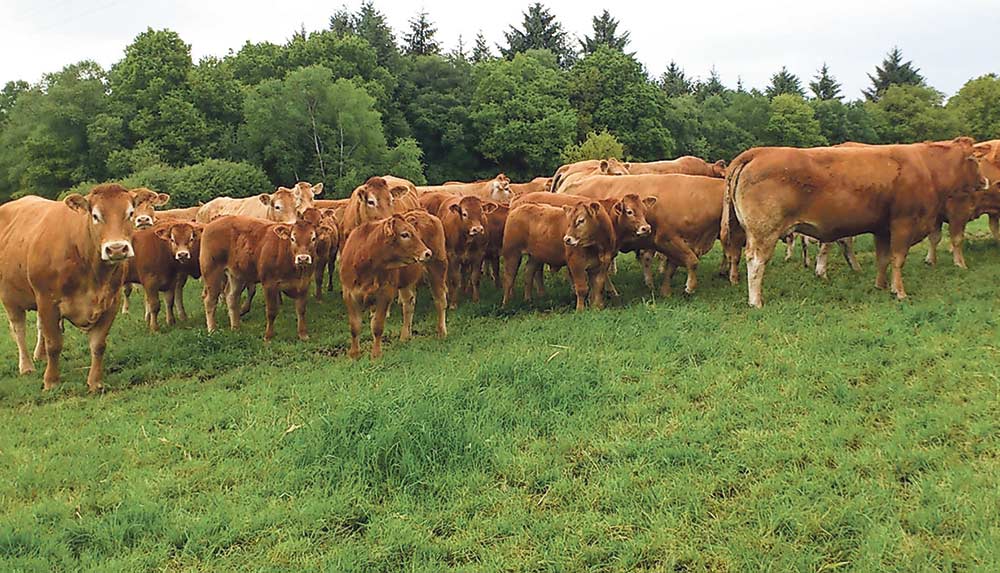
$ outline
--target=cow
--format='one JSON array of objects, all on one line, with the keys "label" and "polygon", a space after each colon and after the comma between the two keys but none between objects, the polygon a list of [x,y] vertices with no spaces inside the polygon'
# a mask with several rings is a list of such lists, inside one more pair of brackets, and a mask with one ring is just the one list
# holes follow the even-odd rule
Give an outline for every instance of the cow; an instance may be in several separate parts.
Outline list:
[{"label": "cow", "polygon": [[331,209],[325,209],[321,211],[316,209],[309,209],[302,217],[308,216],[311,222],[317,229],[315,272],[315,295],[317,300],[323,300],[323,285],[324,273],[329,269],[329,290],[333,291],[333,276],[335,272],[335,265],[340,243],[340,229],[335,210]]},{"label": "cow", "polygon": [[102,389],[103,365],[107,336],[118,310],[119,298],[125,276],[124,262],[134,256],[132,237],[135,230],[136,205],[154,200],[155,194],[145,189],[129,190],[117,184],[96,185],[86,196],[75,193],[69,195],[62,201],[53,201],[33,196],[26,197],[0,205],[0,299],[5,309],[18,350],[19,373],[24,374],[34,371],[33,361],[27,350],[25,338],[25,317],[28,310],[38,311],[38,343],[35,349],[35,360],[45,355],[47,362],[43,378],[44,390],[52,389],[60,380],[59,360],[63,345],[62,327],[64,319],[87,332],[91,357],[87,383],[91,394]]},{"label": "cow", "polygon": [[[666,257],[666,274],[660,290],[662,296],[671,296],[670,280],[677,267],[687,268],[686,293],[693,294],[697,286],[697,270],[701,256],[711,250],[720,234],[722,219],[722,202],[725,186],[724,180],[712,177],[671,174],[665,175],[647,174],[621,177],[603,177],[590,179],[575,190],[581,195],[594,198],[621,197],[632,192],[644,199],[656,196],[657,201],[646,210],[645,216],[653,231],[648,236],[623,245],[623,250],[657,251]],[[723,242],[723,267],[719,273],[723,275],[728,268],[729,280],[735,284],[738,278],[738,265],[743,244],[742,236],[734,226],[731,240]],[[643,260],[647,284],[652,284],[652,275],[648,265],[651,257],[646,256]]]},{"label": "cow", "polygon": [[237,215],[257,218],[280,223],[294,223],[298,215],[298,196],[294,190],[283,187],[279,187],[273,194],[261,194],[255,197],[236,199],[228,197],[220,197],[213,199],[199,208],[196,219],[198,223],[206,224],[219,217],[226,215]]},{"label": "cow", "polygon": [[391,302],[398,295],[399,273],[405,267],[430,260],[433,253],[422,241],[413,225],[407,222],[403,216],[396,214],[382,219],[372,220],[359,224],[347,237],[341,253],[340,275],[343,298],[347,311],[352,342],[348,354],[353,360],[360,356],[359,340],[363,310],[375,306],[371,324],[373,339],[370,358],[377,359],[382,355],[382,340],[386,315]]},{"label": "cow", "polygon": [[426,193],[445,192],[463,196],[474,196],[484,200],[490,200],[502,203],[509,203],[511,198],[510,181],[506,174],[500,173],[493,179],[484,181],[468,183],[456,182],[447,182],[442,185],[432,186],[417,186],[418,195],[422,195]]},{"label": "cow", "polygon": [[[816,260],[815,275],[821,278],[827,278],[827,268],[830,243],[821,243],[817,240],[800,233],[790,233],[783,238],[786,244],[785,262],[792,260],[795,240],[799,240],[803,257],[803,266],[809,269],[810,261],[808,246],[818,242],[820,245]],[[861,268],[854,255],[854,237],[840,238],[837,242],[846,261],[853,271],[859,272]]]},{"label": "cow", "polygon": [[992,140],[976,144],[975,149],[980,158],[980,170],[989,181],[994,184],[992,193],[982,197],[981,204],[977,206],[975,219],[985,214],[989,216],[989,228],[994,239],[1000,242],[1000,201],[995,194],[1000,192],[1000,140]]},{"label": "cow", "polygon": [[402,310],[402,324],[399,338],[404,342],[411,337],[412,319],[416,301],[416,289],[421,279],[425,279],[430,288],[437,315],[437,335],[442,338],[447,336],[446,317],[449,293],[447,284],[449,268],[449,261],[447,252],[445,228],[440,219],[420,209],[408,211],[402,215],[405,221],[413,226],[419,239],[431,250],[431,257],[419,264],[408,265],[399,270],[398,297]]},{"label": "cow", "polygon": [[599,159],[579,161],[574,163],[562,165],[553,176],[549,191],[554,192],[559,192],[563,185],[567,176],[576,173],[583,173],[590,174],[600,169],[602,162],[606,162],[608,166],[605,170],[617,173],[623,171],[628,173],[631,164],[627,162],[620,162],[614,158],[607,158],[603,159]]},{"label": "cow", "polygon": [[135,205],[135,209],[134,222],[136,229],[146,229],[152,227],[162,212],[156,212],[155,208],[169,203],[170,195],[165,193],[157,193],[143,187],[133,189],[133,191],[140,192],[142,197],[147,198]]},{"label": "cow", "polygon": [[266,315],[265,342],[270,341],[274,335],[274,323],[278,310],[282,293],[294,299],[297,318],[297,335],[300,340],[308,340],[305,312],[309,289],[315,274],[317,227],[310,221],[315,216],[308,210],[293,224],[272,222],[253,217],[235,215],[220,217],[204,227],[199,260],[204,282],[203,297],[208,333],[217,329],[215,311],[224,286],[228,281],[226,297],[231,329],[236,330],[240,323],[240,293],[248,286],[261,282],[265,295]]},{"label": "cow", "polygon": [[567,265],[576,295],[576,311],[583,311],[588,298],[592,307],[603,308],[603,293],[612,261],[617,250],[613,225],[605,209],[596,200],[577,204],[558,207],[535,203],[526,203],[511,209],[505,227],[502,254],[504,265],[503,305],[510,303],[518,269],[523,255],[527,255],[524,296],[526,301],[531,300],[532,282],[539,265],[547,264],[555,270]]},{"label": "cow", "polygon": [[646,174],[677,174],[724,178],[726,170],[726,163],[723,159],[711,164],[700,158],[692,156],[684,156],[676,159],[641,163],[632,163],[628,173],[635,175]]},{"label": "cow", "polygon": [[510,191],[512,199],[525,194],[539,192],[551,192],[552,177],[537,177],[526,183],[510,183]]},{"label": "cow", "polygon": [[155,215],[158,222],[167,220],[174,221],[196,222],[198,213],[201,208],[201,205],[186,208],[170,209],[161,211],[157,211]]},{"label": "cow", "polygon": [[429,213],[436,216],[442,223],[445,235],[448,266],[448,288],[450,308],[456,309],[463,287],[468,284],[473,302],[479,302],[480,279],[487,246],[486,224],[489,213],[496,209],[496,203],[489,201],[485,202],[474,196],[458,196],[441,192],[423,194],[420,198],[420,204]]},{"label": "cow", "polygon": [[192,264],[197,265],[200,247],[201,224],[167,220],[158,223],[150,228],[138,231],[134,235],[132,241],[135,257],[126,263],[125,298],[127,302],[131,284],[141,284],[145,294],[145,319],[151,332],[159,331],[158,316],[160,309],[159,292],[165,293],[167,325],[173,325],[175,321],[175,299],[177,295],[183,296],[183,288],[178,288],[181,277],[198,270],[191,270]]},{"label": "cow", "polygon": [[313,185],[304,181],[299,181],[292,189],[297,201],[296,205],[297,213],[302,214],[308,209],[316,207],[314,198],[322,194],[324,186],[322,182]]},{"label": "cow", "polygon": [[504,229],[509,212],[509,204],[495,203],[495,209],[487,214],[486,231],[487,238],[484,259],[484,266],[488,268],[497,289],[502,288],[502,280],[500,272],[500,255],[502,247]]},{"label": "cow", "polygon": [[588,171],[577,171],[566,174],[561,180],[559,184],[559,188],[554,191],[561,193],[575,194],[574,188],[582,182],[592,177],[599,176],[614,176],[627,175],[631,174],[630,167],[633,164],[625,163],[624,164],[613,160],[601,160],[595,169]]},{"label": "cow", "polygon": [[[907,298],[901,274],[909,248],[932,232],[949,209],[949,203],[960,200],[989,184],[980,173],[971,138],[957,138],[953,141],[900,145],[803,149],[789,148],[754,148],[739,155],[729,168],[724,203],[723,238],[736,221],[745,229],[747,240],[748,274],[748,301],[753,308],[763,306],[762,285],[765,268],[773,254],[776,242],[789,231],[799,231],[826,242],[870,232],[875,236],[876,258],[876,288],[883,289],[887,287],[886,270],[891,262],[893,269],[891,290],[899,300]],[[953,238],[964,230],[964,222],[950,217]]]},{"label": "cow", "polygon": [[404,185],[398,185],[390,187],[385,177],[370,177],[364,184],[354,189],[341,219],[341,240],[345,241],[352,231],[363,223],[386,218],[394,214],[399,214],[420,207],[417,195]]}]

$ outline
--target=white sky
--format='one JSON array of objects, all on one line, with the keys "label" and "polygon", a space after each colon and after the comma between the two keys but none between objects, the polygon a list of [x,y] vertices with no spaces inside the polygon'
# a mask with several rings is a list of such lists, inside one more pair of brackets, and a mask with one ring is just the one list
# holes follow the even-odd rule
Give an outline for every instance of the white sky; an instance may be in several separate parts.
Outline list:
[{"label": "white sky", "polygon": [[[844,93],[853,100],[868,83],[867,75],[893,45],[898,45],[936,88],[951,96],[967,79],[1000,70],[997,41],[1000,30],[1000,3],[996,0],[843,0],[821,3],[804,0],[669,2],[550,0],[545,2],[570,34],[581,37],[590,30],[590,18],[607,7],[631,35],[631,48],[652,74],[659,75],[672,58],[691,76],[705,77],[714,65],[727,85],[733,87],[741,76],[746,87],[765,87],[771,75],[783,65],[803,79],[804,86],[824,60],[844,87]],[[0,0],[0,84],[15,79],[38,80],[42,74],[83,59],[94,59],[106,68],[122,57],[124,47],[146,27],[174,29],[191,46],[195,60],[206,55],[225,55],[230,48],[237,49],[247,40],[283,42],[303,23],[308,31],[326,28],[329,17],[341,4],[336,1],[197,0]],[[376,7],[386,14],[400,41],[410,19],[422,5],[438,28],[438,37],[446,50],[452,49],[461,33],[470,48],[479,28],[493,45],[503,41],[503,32],[511,24],[518,24],[529,2],[488,2],[445,0],[400,1],[376,0]],[[360,4],[359,0],[345,2],[352,11]]]}]

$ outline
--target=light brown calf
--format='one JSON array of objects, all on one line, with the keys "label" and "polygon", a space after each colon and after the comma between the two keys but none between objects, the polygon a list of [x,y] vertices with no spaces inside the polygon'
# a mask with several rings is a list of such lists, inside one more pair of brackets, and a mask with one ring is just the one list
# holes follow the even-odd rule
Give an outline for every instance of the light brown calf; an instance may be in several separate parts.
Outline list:
[{"label": "light brown calf", "polygon": [[497,208],[495,203],[489,201],[485,202],[474,196],[457,196],[447,193],[426,193],[420,197],[421,206],[428,212],[440,219],[445,233],[448,267],[448,289],[450,308],[456,308],[463,288],[468,285],[473,302],[479,302],[479,288],[483,262],[486,252],[488,238],[486,232],[487,215]]},{"label": "light brown calf", "polygon": [[125,300],[128,300],[132,284],[142,284],[145,296],[145,319],[151,332],[158,332],[158,314],[160,310],[159,292],[165,293],[167,325],[175,323],[175,300],[178,295],[183,296],[183,290],[178,288],[181,277],[197,271],[191,268],[197,266],[200,247],[200,236],[202,231],[201,224],[167,220],[159,223],[148,229],[137,231],[132,240],[136,256],[126,263]]}]

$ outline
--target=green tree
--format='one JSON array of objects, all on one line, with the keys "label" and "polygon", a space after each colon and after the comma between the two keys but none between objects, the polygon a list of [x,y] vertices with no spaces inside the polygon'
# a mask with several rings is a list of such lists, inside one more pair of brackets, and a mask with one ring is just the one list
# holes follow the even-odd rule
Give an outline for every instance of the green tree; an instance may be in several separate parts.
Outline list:
[{"label": "green tree", "polygon": [[124,183],[130,187],[147,187],[156,191],[170,194],[172,207],[187,207],[206,202],[218,196],[248,197],[273,191],[273,186],[263,171],[257,166],[242,162],[233,162],[211,159],[203,162],[179,168],[162,165],[151,165],[124,178]]},{"label": "green tree", "polygon": [[421,10],[415,17],[409,20],[410,31],[404,36],[404,51],[409,55],[419,55],[423,56],[440,53],[440,46],[435,39],[437,29],[428,18],[428,14],[425,10]]},{"label": "green tree", "polygon": [[476,36],[475,42],[471,57],[472,62],[477,64],[483,62],[493,59],[493,56],[482,32],[483,31],[479,31]]},{"label": "green tree", "polygon": [[237,155],[236,144],[237,129],[243,118],[243,93],[241,84],[234,76],[232,68],[217,58],[209,57],[203,59],[193,68],[189,77],[190,99],[193,105],[204,118],[206,129],[205,156],[220,158],[226,157],[233,158]]},{"label": "green tree", "polygon": [[727,90],[721,81],[721,79],[715,67],[711,68],[709,78],[703,81],[697,81],[694,86],[694,93],[699,100],[703,100],[713,95],[721,95],[726,94]]},{"label": "green tree", "polygon": [[841,85],[829,72],[828,65],[824,63],[815,77],[814,81],[809,84],[811,90],[817,100],[842,100],[841,89]]},{"label": "green tree", "polygon": [[7,82],[2,90],[0,90],[0,129],[6,121],[9,114],[17,100],[18,95],[30,89],[30,85],[26,82],[22,80],[12,81]]},{"label": "green tree", "polygon": [[414,138],[404,138],[393,148],[388,153],[386,164],[386,172],[409,180],[418,185],[427,185],[427,180],[424,174],[424,165],[422,161],[423,153],[420,146]]},{"label": "green tree", "polygon": [[601,45],[623,52],[630,41],[630,32],[618,33],[619,21],[613,18],[608,11],[604,10],[600,16],[593,16],[592,21],[593,30],[591,36],[586,36],[580,41],[581,49],[584,54],[593,54]]},{"label": "green tree", "polygon": [[254,86],[267,79],[280,79],[287,71],[284,59],[283,47],[269,42],[253,43],[248,41],[234,54],[231,50],[225,59],[225,65],[230,69],[234,79],[246,86]]},{"label": "green tree", "polygon": [[499,164],[500,168],[513,178],[524,179],[553,172],[558,166],[561,151],[573,141],[577,123],[576,115],[565,95],[565,86],[559,71],[546,64],[539,56],[547,52],[530,52],[514,55],[513,59],[487,62],[476,67],[477,86],[473,96],[471,117],[476,133],[478,150],[487,158]]},{"label": "green tree", "polygon": [[567,163],[595,159],[605,159],[609,158],[624,159],[624,149],[622,145],[614,135],[605,130],[599,133],[589,132],[585,140],[580,144],[571,144],[562,151],[562,162]]},{"label": "green tree", "polygon": [[693,93],[693,87],[692,83],[686,76],[684,72],[675,61],[671,61],[661,78],[661,86],[668,97],[677,97]]},{"label": "green tree", "polygon": [[827,141],[822,135],[819,122],[815,118],[812,108],[802,97],[787,93],[777,95],[772,98],[770,106],[770,114],[765,131],[765,145],[775,146],[808,147],[827,145]]},{"label": "green tree", "polygon": [[361,5],[358,12],[354,18],[354,28],[355,34],[367,41],[370,46],[375,49],[377,57],[377,63],[394,73],[400,68],[400,53],[392,30],[383,14],[375,8],[372,0],[365,0]]},{"label": "green tree", "polygon": [[795,75],[791,73],[783,66],[780,71],[772,75],[769,86],[765,90],[766,95],[771,98],[784,94],[789,94],[797,96],[801,98],[805,96],[804,90],[802,88],[800,79]]},{"label": "green tree", "polygon": [[547,50],[554,54],[560,66],[565,68],[571,66],[576,56],[569,44],[566,32],[550,11],[540,3],[536,2],[530,6],[523,16],[521,28],[510,26],[509,31],[504,33],[507,43],[507,47],[500,47],[504,58],[511,59],[517,54],[532,50]]},{"label": "green tree", "polygon": [[1000,77],[994,74],[989,74],[969,81],[962,87],[958,93],[949,100],[947,107],[955,113],[962,123],[963,132],[979,140],[987,140],[1000,138]]},{"label": "green tree", "polygon": [[961,135],[962,127],[959,117],[953,110],[942,106],[943,94],[931,88],[914,85],[891,85],[882,95],[877,102],[868,102],[867,107],[882,143],[910,143],[928,140],[945,140]]},{"label": "green tree", "polygon": [[900,85],[925,86],[925,81],[919,70],[912,65],[912,61],[903,61],[902,51],[898,47],[894,47],[885,58],[881,66],[877,66],[875,75],[869,74],[869,78],[872,83],[872,87],[862,92],[869,101],[877,102],[892,85]]}]

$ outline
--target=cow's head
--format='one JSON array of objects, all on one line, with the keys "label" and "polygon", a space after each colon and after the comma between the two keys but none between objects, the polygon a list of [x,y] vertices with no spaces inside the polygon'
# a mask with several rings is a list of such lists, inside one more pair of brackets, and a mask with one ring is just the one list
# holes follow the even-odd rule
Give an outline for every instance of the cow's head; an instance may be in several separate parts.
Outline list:
[{"label": "cow's head", "polygon": [[289,249],[293,264],[298,268],[310,267],[317,258],[317,230],[315,225],[304,217],[291,224],[278,224],[273,227],[273,231],[281,240],[289,242]]},{"label": "cow's head", "polygon": [[284,187],[279,187],[273,194],[262,194],[258,196],[258,200],[263,204],[268,207],[266,218],[271,221],[281,223],[294,223],[297,218],[298,210],[297,206],[298,202],[294,191]]},{"label": "cow's head", "polygon": [[485,236],[487,219],[487,215],[496,209],[496,203],[490,201],[484,202],[476,197],[469,196],[462,197],[458,203],[454,203],[449,206],[449,210],[457,216],[461,235],[466,235],[472,237],[481,236]]},{"label": "cow's head", "polygon": [[609,159],[600,160],[599,167],[600,174],[605,175],[611,175],[615,176],[620,175],[628,175],[630,164],[620,162],[616,159],[610,157]]},{"label": "cow's head", "polygon": [[976,159],[981,173],[991,183],[1000,182],[1000,146],[995,142],[987,142],[978,144],[973,147],[973,155]]},{"label": "cow's head", "polygon": [[608,211],[614,223],[620,234],[629,237],[646,237],[653,231],[646,218],[646,211],[654,206],[658,198],[650,197],[641,200],[637,194],[627,194],[619,200],[610,199],[606,205]]},{"label": "cow's head", "polygon": [[725,178],[726,172],[727,164],[725,160],[719,160],[711,165],[712,173],[714,177],[721,178]]},{"label": "cow's head", "polygon": [[490,199],[503,203],[508,203],[511,199],[510,179],[504,174],[500,172],[494,179],[490,181]]},{"label": "cow's head", "polygon": [[360,210],[364,220],[370,220],[383,219],[392,215],[395,198],[384,178],[380,177],[371,177],[362,185],[355,189],[353,199],[360,204]]},{"label": "cow's head", "polygon": [[429,260],[434,254],[419,237],[415,227],[402,216],[397,214],[386,218],[381,222],[381,229],[383,248],[381,254],[386,257],[384,262],[388,268],[395,268]]},{"label": "cow's head", "polygon": [[567,224],[563,239],[565,245],[571,247],[585,247],[594,244],[602,234],[601,217],[603,213],[603,206],[598,201],[587,201],[575,205],[562,207],[566,216]]},{"label": "cow's head", "polygon": [[139,188],[132,190],[147,192],[152,195],[144,194],[145,200],[136,203],[134,220],[137,229],[146,229],[152,227],[155,222],[155,208],[166,205],[170,199],[170,195],[165,193],[156,193],[146,188]]},{"label": "cow's head", "polygon": [[307,210],[302,214],[302,218],[310,222],[316,227],[318,239],[320,242],[336,246],[339,242],[339,221],[335,209],[319,209],[312,208]]},{"label": "cow's head", "polygon": [[322,182],[314,185],[304,181],[299,181],[292,190],[295,194],[297,202],[297,209],[299,214],[304,213],[307,209],[315,207],[315,197],[321,195],[324,186]]},{"label": "cow's head", "polygon": [[202,226],[192,223],[180,221],[161,225],[154,230],[156,237],[168,244],[174,257],[178,262],[186,263],[197,259],[199,255]]},{"label": "cow's head", "polygon": [[98,247],[101,260],[111,263],[119,263],[134,256],[134,250],[131,239],[135,226],[136,205],[154,200],[157,194],[147,189],[138,189],[130,191],[117,184],[96,185],[86,197],[76,193],[68,195],[63,202],[74,211],[86,215],[89,220],[88,227],[91,239]]}]

